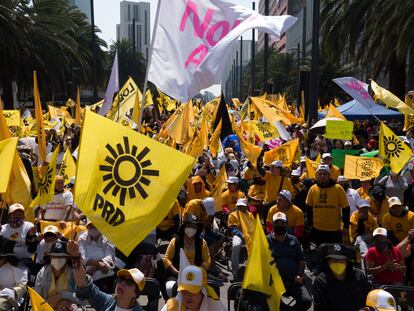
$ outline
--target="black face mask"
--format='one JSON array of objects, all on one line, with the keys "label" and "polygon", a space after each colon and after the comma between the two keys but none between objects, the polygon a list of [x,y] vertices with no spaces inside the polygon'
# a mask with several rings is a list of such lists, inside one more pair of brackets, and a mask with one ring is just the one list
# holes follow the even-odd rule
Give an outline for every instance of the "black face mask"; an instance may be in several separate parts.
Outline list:
[{"label": "black face mask", "polygon": [[374,193],[373,196],[376,201],[381,201],[385,198],[385,194],[381,192],[382,193]]},{"label": "black face mask", "polygon": [[287,231],[287,228],[283,226],[275,226],[273,230],[274,234],[280,236],[285,235]]},{"label": "black face mask", "polygon": [[385,248],[386,248],[388,244],[387,241],[376,241],[375,244],[376,248],[381,251],[385,250]]}]

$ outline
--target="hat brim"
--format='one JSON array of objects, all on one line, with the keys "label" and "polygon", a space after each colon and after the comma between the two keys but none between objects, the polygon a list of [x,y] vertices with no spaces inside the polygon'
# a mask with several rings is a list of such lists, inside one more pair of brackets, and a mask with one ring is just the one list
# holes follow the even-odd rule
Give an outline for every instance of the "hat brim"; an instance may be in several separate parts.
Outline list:
[{"label": "hat brim", "polygon": [[348,259],[348,257],[344,255],[334,254],[330,254],[325,257],[326,258],[337,259],[341,260],[342,259]]},{"label": "hat brim", "polygon": [[203,286],[194,285],[188,284],[183,284],[183,283],[179,285],[177,290],[180,291],[187,291],[193,294],[197,294],[198,293],[202,290]]},{"label": "hat brim", "polygon": [[141,280],[141,282],[137,282],[137,281],[130,272],[126,269],[122,269],[118,271],[117,274],[118,277],[130,277],[141,291],[142,291],[145,285]]},{"label": "hat brim", "polygon": [[69,254],[61,253],[48,253],[45,255],[55,257],[70,257],[70,256]]}]

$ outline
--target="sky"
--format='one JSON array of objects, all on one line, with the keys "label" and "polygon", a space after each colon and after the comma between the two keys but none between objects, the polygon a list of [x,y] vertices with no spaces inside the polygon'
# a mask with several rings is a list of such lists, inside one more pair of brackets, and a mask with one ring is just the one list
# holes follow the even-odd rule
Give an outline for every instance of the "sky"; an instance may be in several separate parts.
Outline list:
[{"label": "sky", "polygon": [[[121,0],[94,0],[95,21],[95,25],[101,30],[101,34],[98,35],[107,42],[108,46],[111,45],[112,41],[116,41],[116,26],[120,21],[120,4]],[[152,30],[155,19],[156,7],[159,0],[147,0],[143,2],[150,2],[151,4],[150,12],[151,18],[151,33],[152,35]],[[251,9],[252,5],[252,0],[233,0],[232,2],[242,5]],[[221,90],[220,86],[216,85],[211,88],[207,89],[215,95],[219,95]],[[251,39],[251,32],[248,32],[246,38],[247,39]],[[258,7],[259,0],[256,0],[256,10]],[[174,1],[172,0],[163,0],[166,1]],[[136,2],[142,2],[140,1],[133,1]]]}]

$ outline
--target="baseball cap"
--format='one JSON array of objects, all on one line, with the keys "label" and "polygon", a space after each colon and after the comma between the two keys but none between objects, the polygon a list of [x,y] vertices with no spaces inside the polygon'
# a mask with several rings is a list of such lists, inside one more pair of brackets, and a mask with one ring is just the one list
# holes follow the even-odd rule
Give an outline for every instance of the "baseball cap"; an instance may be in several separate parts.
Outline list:
[{"label": "baseball cap", "polygon": [[19,204],[20,203],[16,203],[14,204],[9,207],[8,214],[10,214],[18,210],[24,211],[24,209],[23,205]]},{"label": "baseball cap", "polygon": [[397,205],[402,205],[402,204],[399,198],[397,197],[390,197],[388,200],[389,207],[391,207]]},{"label": "baseball cap", "polygon": [[215,215],[215,202],[214,198],[210,197],[205,197],[207,198],[203,199],[203,205],[206,211],[209,216]]},{"label": "baseball cap", "polygon": [[143,273],[138,269],[136,268],[132,268],[134,269],[122,269],[117,272],[117,276],[120,277],[130,277],[135,283],[141,291],[144,289],[145,283],[145,277]]},{"label": "baseball cap", "polygon": [[198,266],[191,265],[186,267],[182,270],[181,275],[180,281],[178,285],[178,291],[187,291],[193,294],[199,293],[206,284],[207,277],[205,272]]},{"label": "baseball cap", "polygon": [[306,162],[306,156],[301,156],[300,158],[300,162]]},{"label": "baseball cap", "polygon": [[300,176],[300,172],[296,170],[294,170],[291,172],[291,176],[294,176],[299,177]]},{"label": "baseball cap", "polygon": [[362,199],[361,199],[357,202],[357,206],[360,208],[364,207],[368,207],[370,208],[371,206],[368,200]]},{"label": "baseball cap", "polygon": [[347,247],[344,245],[336,243],[332,244],[329,244],[327,245],[325,258],[340,259],[349,259],[349,256]]},{"label": "baseball cap", "polygon": [[246,206],[246,207],[248,206],[248,202],[247,199],[241,198],[242,199],[238,199],[236,203],[236,206]]},{"label": "baseball cap", "polygon": [[377,236],[378,235],[384,236],[387,237],[387,230],[384,228],[378,227],[380,228],[375,229],[373,232],[373,237]]},{"label": "baseball cap", "polygon": [[51,256],[60,257],[70,257],[66,250],[67,244],[67,242],[65,241],[57,240],[59,241],[55,241],[52,245],[50,251],[47,255]]},{"label": "baseball cap", "polygon": [[331,158],[332,158],[332,157],[331,153],[323,153],[321,158],[324,159],[325,158],[329,158],[327,157]]},{"label": "baseball cap", "polygon": [[285,214],[281,212],[278,212],[274,214],[272,218],[272,221],[275,222],[279,220],[281,220],[285,222],[287,222],[287,219],[286,214]]},{"label": "baseball cap", "polygon": [[316,171],[316,172],[321,171],[325,171],[329,173],[330,171],[330,169],[328,165],[319,165]]},{"label": "baseball cap", "polygon": [[283,189],[285,190],[282,190],[278,193],[281,195],[290,202],[291,202],[292,199],[292,195],[290,191]]},{"label": "baseball cap", "polygon": [[397,310],[396,307],[396,303],[394,298],[391,294],[384,290],[380,289],[377,289],[370,291],[367,296],[366,302],[366,306],[374,308],[376,310],[380,311],[393,310]]},{"label": "baseball cap", "polygon": [[283,166],[283,162],[279,160],[276,160],[272,162],[271,165],[272,166],[278,168],[282,168]]},{"label": "baseball cap", "polygon": [[57,227],[53,225],[49,225],[45,227],[43,231],[43,235],[48,234],[46,233],[51,233],[56,235],[59,231]]},{"label": "baseball cap", "polygon": [[343,144],[346,146],[352,146],[352,142],[351,141],[347,141]]},{"label": "baseball cap", "polygon": [[232,184],[238,184],[239,182],[239,181],[238,177],[232,176],[231,176],[227,179],[227,183]]}]

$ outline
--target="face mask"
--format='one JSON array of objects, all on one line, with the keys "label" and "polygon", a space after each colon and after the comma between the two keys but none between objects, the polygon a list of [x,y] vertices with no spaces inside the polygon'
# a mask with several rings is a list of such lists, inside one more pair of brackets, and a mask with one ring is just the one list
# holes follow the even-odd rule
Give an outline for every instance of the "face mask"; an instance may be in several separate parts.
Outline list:
[{"label": "face mask", "polygon": [[93,239],[98,237],[100,234],[100,232],[95,228],[90,229],[88,230],[88,234],[92,239],[93,237]]},{"label": "face mask", "polygon": [[197,229],[189,227],[184,229],[184,233],[190,238],[193,238],[195,235],[197,231]]},{"label": "face mask", "polygon": [[338,262],[331,262],[330,261],[329,266],[334,275],[338,276],[343,274],[345,271],[346,267],[346,263]]},{"label": "face mask", "polygon": [[51,265],[54,269],[58,271],[62,269],[65,266],[66,262],[66,258],[52,258],[51,261]]},{"label": "face mask", "polygon": [[348,183],[344,183],[343,188],[346,192],[350,187],[350,184]]},{"label": "face mask", "polygon": [[10,224],[15,226],[18,227],[22,225],[24,221],[24,219],[22,218],[11,218],[9,221]]},{"label": "face mask", "polygon": [[282,226],[275,226],[273,230],[275,234],[276,235],[277,235],[281,236],[286,234],[287,230],[287,228]]},{"label": "face mask", "polygon": [[387,241],[376,241],[375,244],[376,248],[381,251],[385,250],[385,249],[387,246]]},{"label": "face mask", "polygon": [[382,193],[374,193],[373,196],[376,201],[381,201],[385,198],[385,194],[381,192]]}]

